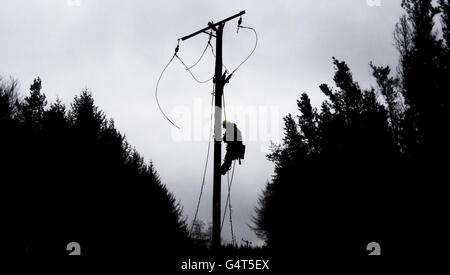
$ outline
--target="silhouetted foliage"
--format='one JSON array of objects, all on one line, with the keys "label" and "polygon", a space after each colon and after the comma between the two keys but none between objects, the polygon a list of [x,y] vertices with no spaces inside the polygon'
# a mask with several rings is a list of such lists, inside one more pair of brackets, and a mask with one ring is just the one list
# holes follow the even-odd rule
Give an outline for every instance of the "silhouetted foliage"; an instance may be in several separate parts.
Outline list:
[{"label": "silhouetted foliage", "polygon": [[[446,17],[447,1],[441,1],[441,8],[433,7],[431,0],[425,1],[403,1],[402,6],[406,9],[406,14],[397,26],[395,33],[397,47],[401,55],[399,67],[401,82],[401,91],[406,104],[404,127],[409,140],[408,148],[410,156],[417,157],[429,157],[433,158],[444,155],[449,152],[447,142],[449,137],[447,127],[442,127],[446,122],[449,114],[448,75],[448,46],[438,37],[438,33],[434,29],[434,21],[441,10],[443,10],[442,17],[442,31],[444,38],[446,37],[448,20]],[[437,154],[439,150],[442,154]]]},{"label": "silhouetted foliage", "polygon": [[42,91],[42,79],[36,78],[30,88],[30,93],[20,101],[17,95],[17,81],[0,81],[0,110],[2,186],[2,194],[7,195],[5,208],[9,214],[1,223],[8,228],[7,244],[2,244],[2,250],[10,254],[51,255],[67,255],[66,246],[71,241],[80,242],[83,255],[106,256],[143,256],[157,254],[162,257],[168,253],[175,255],[182,252],[189,244],[185,222],[182,218],[181,208],[173,196],[162,183],[152,163],[146,164],[141,156],[125,141],[125,137],[116,129],[113,120],[107,120],[105,115],[95,104],[91,93],[85,90],[75,97],[69,110],[58,100],[48,106],[46,98]]},{"label": "silhouetted foliage", "polygon": [[[394,35],[396,46],[400,53],[399,76],[392,76],[390,68],[369,64],[378,87],[363,91],[354,79],[346,63],[333,58],[335,88],[323,83],[319,88],[327,98],[319,110],[313,108],[307,94],[303,93],[297,103],[300,115],[296,117],[289,114],[284,118],[284,137],[281,144],[274,145],[268,159],[275,164],[274,176],[260,196],[253,227],[258,236],[264,239],[269,248],[279,251],[293,246],[302,255],[327,255],[366,254],[365,245],[371,241],[378,241],[385,244],[386,253],[411,254],[430,253],[430,248],[438,247],[444,226],[440,217],[443,213],[442,185],[438,179],[444,172],[445,161],[443,157],[448,155],[450,137],[448,131],[449,108],[448,69],[448,1],[440,1],[440,8],[433,7],[431,0],[409,1],[405,0],[401,3],[406,12],[397,25]],[[441,11],[444,43],[434,29],[434,20]]]},{"label": "silhouetted foliage", "polygon": [[210,248],[212,235],[212,223],[208,223],[207,225],[202,221],[197,219],[194,223],[190,235],[191,238],[197,247],[198,248]]}]

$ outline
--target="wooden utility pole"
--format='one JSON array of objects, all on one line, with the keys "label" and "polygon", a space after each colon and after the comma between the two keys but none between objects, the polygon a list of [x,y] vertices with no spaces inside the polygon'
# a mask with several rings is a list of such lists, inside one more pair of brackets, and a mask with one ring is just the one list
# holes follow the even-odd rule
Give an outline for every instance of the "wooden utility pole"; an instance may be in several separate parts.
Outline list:
[{"label": "wooden utility pole", "polygon": [[222,75],[222,45],[224,22],[217,27],[216,34],[216,48],[215,79],[215,98],[214,129],[214,149],[213,194],[213,207],[212,211],[213,221],[213,230],[212,245],[214,250],[220,247],[221,239],[220,235],[221,227],[220,220],[221,222],[221,172],[220,174],[221,160],[222,124],[222,98],[224,83],[224,78]]},{"label": "wooden utility pole", "polygon": [[215,103],[214,126],[214,149],[213,182],[213,203],[212,212],[213,220],[212,245],[215,250],[219,249],[221,245],[221,239],[220,235],[221,229],[221,175],[220,171],[221,163],[221,153],[222,131],[222,100],[223,88],[225,84],[225,76],[222,72],[222,54],[223,30],[226,22],[243,15],[246,11],[241,11],[241,12],[223,20],[217,23],[210,22],[207,27],[181,38],[182,41],[190,38],[198,34],[203,33],[210,34],[206,32],[211,29],[211,30],[215,31],[216,43],[216,49],[215,72],[214,80],[215,86]]}]

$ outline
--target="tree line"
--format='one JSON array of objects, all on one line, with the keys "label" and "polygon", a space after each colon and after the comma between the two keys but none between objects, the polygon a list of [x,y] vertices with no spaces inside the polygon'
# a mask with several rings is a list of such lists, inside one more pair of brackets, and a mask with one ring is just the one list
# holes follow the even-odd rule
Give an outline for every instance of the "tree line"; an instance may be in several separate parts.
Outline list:
[{"label": "tree line", "polygon": [[22,98],[18,92],[18,82],[13,79],[0,79],[0,164],[2,175],[3,212],[2,226],[8,233],[3,234],[1,250],[8,255],[67,255],[66,247],[69,242],[75,241],[81,245],[82,255],[107,256],[160,255],[181,253],[190,243],[181,207],[160,179],[152,163],[147,163],[116,128],[112,119],[107,119],[105,115],[95,104],[91,93],[86,89],[75,97],[68,108],[59,100],[49,104],[43,91],[41,78],[36,78],[30,87],[29,94]]},{"label": "tree line", "polygon": [[433,255],[445,247],[443,243],[445,234],[445,172],[448,166],[450,108],[449,104],[450,46],[449,26],[450,5],[448,0],[440,0],[435,6],[432,0],[403,0],[401,4],[405,12],[394,29],[394,42],[400,57],[396,73],[389,66],[369,65],[377,86],[367,89],[361,88],[346,63],[333,57],[334,73],[334,87],[327,84],[320,85],[320,91],[327,97],[319,109],[312,107],[308,93],[302,93],[297,102],[299,114],[284,116],[284,137],[281,144],[274,144],[267,158],[276,165],[273,177],[267,184],[260,197],[252,227],[271,250],[284,251],[288,248],[295,248],[296,252],[305,255],[367,255],[366,246],[371,241],[379,242],[387,255]]}]

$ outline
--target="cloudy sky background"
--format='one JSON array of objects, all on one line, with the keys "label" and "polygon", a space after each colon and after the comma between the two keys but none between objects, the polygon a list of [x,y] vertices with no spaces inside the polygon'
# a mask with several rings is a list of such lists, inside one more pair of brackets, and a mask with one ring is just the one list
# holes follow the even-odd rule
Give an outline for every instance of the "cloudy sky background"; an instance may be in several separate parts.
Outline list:
[{"label": "cloudy sky background", "polygon": [[[368,64],[389,65],[395,69],[398,57],[393,45],[392,32],[402,12],[399,0],[380,0],[380,6],[371,6],[367,0],[257,0],[197,1],[99,0],[79,0],[80,5],[69,5],[67,0],[0,0],[0,75],[7,77],[11,75],[20,81],[22,94],[26,93],[34,78],[40,76],[43,82],[43,90],[51,103],[58,97],[67,104],[86,87],[93,93],[97,105],[110,117],[114,118],[117,127],[148,161],[153,161],[163,181],[184,207],[184,214],[191,220],[194,214],[201,181],[208,141],[209,113],[212,83],[198,85],[175,59],[161,80],[159,98],[164,109],[177,120],[184,131],[180,132],[169,124],[158,110],[154,95],[156,82],[161,71],[172,55],[177,39],[204,27],[210,21],[218,21],[246,9],[243,25],[254,27],[259,34],[259,44],[254,55],[234,76],[225,89],[228,118],[237,122],[243,132],[248,151],[242,166],[237,166],[232,190],[233,222],[238,242],[243,238],[258,244],[262,244],[248,227],[258,196],[273,173],[273,165],[265,159],[267,141],[281,139],[282,117],[288,113],[297,114],[296,101],[301,92],[307,92],[317,108],[324,98],[318,88],[321,83],[332,83],[333,70],[331,56],[347,61],[357,80],[365,89],[375,85]],[[246,57],[254,45],[255,37],[251,31],[245,30],[236,33],[237,19],[226,24],[224,36],[224,63],[231,70]],[[205,46],[209,36],[203,34],[181,43],[179,56],[188,64],[194,63]],[[211,221],[212,161],[209,166],[199,217],[206,222]],[[194,71],[200,80],[209,78],[214,71],[214,57],[208,52]],[[225,224],[223,235],[225,242],[230,240],[229,225]],[[226,189],[223,183],[223,206],[225,202]]]}]

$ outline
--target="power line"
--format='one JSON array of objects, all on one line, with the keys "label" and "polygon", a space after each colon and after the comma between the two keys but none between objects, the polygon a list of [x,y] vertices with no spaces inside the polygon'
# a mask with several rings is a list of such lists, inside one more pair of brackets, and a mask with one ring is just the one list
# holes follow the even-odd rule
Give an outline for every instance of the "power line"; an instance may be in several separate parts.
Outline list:
[{"label": "power line", "polygon": [[[222,231],[226,215],[227,210],[227,206],[229,209],[229,214],[230,228],[232,239],[232,243],[234,244],[235,243],[235,239],[233,225],[232,216],[231,195],[231,188],[234,176],[235,166],[235,161],[233,161],[233,165],[232,172],[231,180],[230,182],[229,172],[227,172],[228,193],[227,198],[225,205],[225,208],[221,224],[220,231]],[[225,120],[227,120],[225,99],[224,93],[222,93],[223,104],[223,108]]]},{"label": "power line", "polygon": [[191,235],[198,213],[202,195],[205,182],[207,168],[209,160],[212,132],[213,112],[214,101],[215,91],[215,85],[213,85],[213,89],[211,101],[211,106],[210,127],[208,145],[207,153],[206,157],[205,166],[203,174],[202,183],[199,196],[197,205],[196,210],[189,234]]},{"label": "power line", "polygon": [[238,28],[239,30],[239,28],[252,30],[254,32],[255,36],[255,43],[253,48],[249,55],[233,70],[231,74],[234,74],[244,63],[248,61],[248,59],[252,56],[256,49],[258,44],[258,35],[255,29],[251,27],[248,27],[239,25]]},{"label": "power line", "polygon": [[229,201],[228,203],[229,209],[230,227],[232,239],[232,243],[234,244],[236,243],[233,226],[232,214],[231,197],[231,186],[233,181],[236,161],[233,161],[233,167],[231,181],[229,182],[228,193]]},{"label": "power line", "polygon": [[191,70],[185,63],[178,55],[175,55],[175,56],[183,65],[193,78],[195,81],[201,84],[202,84],[206,83],[210,81],[215,77],[212,77],[206,80],[202,81],[197,78],[193,73]]},{"label": "power line", "polygon": [[163,75],[175,57],[181,62],[191,75],[194,79],[196,81],[199,83],[205,83],[210,81],[214,78],[213,77],[207,80],[203,81],[198,80],[193,73],[192,74],[191,68],[195,67],[201,60],[203,57],[206,51],[209,46],[213,47],[212,46],[210,42],[212,36],[212,32],[211,32],[206,46],[197,62],[190,66],[191,67],[186,66],[186,65],[177,54],[179,50],[180,42],[180,40],[178,39],[174,54],[164,68],[161,73],[157,81],[157,83],[155,89],[155,96],[158,107],[160,111],[167,120],[174,126],[178,129],[181,130],[181,128],[172,121],[164,111],[161,106],[160,101],[159,103],[158,92],[159,84],[161,80]]},{"label": "power line", "polygon": [[178,129],[180,130],[180,127],[175,124],[165,113],[162,108],[159,102],[158,95],[158,89],[160,81],[164,73],[175,57],[177,52],[179,48],[178,44],[177,46],[174,54],[172,57],[166,65],[162,71],[158,79],[155,90],[155,96],[158,107],[160,111],[167,120],[174,126]]},{"label": "power line", "polygon": [[222,230],[224,223],[226,215],[227,210],[227,206],[229,209],[230,227],[232,238],[233,241],[235,239],[234,234],[232,218],[232,214],[231,197],[231,188],[233,181],[234,177],[235,165],[235,161],[233,161],[232,175],[230,181],[229,175],[227,172],[228,189],[228,193],[226,202],[225,207],[223,218],[222,217],[221,230]]},{"label": "power line", "polygon": [[[202,84],[210,81],[217,77],[216,81],[214,81],[211,105],[211,114],[210,129],[207,153],[201,188],[195,213],[189,233],[191,234],[197,218],[205,182],[207,167],[209,161],[210,147],[212,135],[213,112],[214,100],[216,98],[216,106],[221,107],[222,98],[224,104],[223,108],[226,121],[225,99],[223,91],[223,87],[229,80],[234,73],[252,56],[256,49],[258,44],[258,35],[255,29],[250,27],[241,26],[242,18],[238,21],[238,32],[240,28],[252,30],[255,35],[255,45],[250,53],[226,78],[222,79],[222,67],[225,68],[225,75],[228,71],[222,60],[222,39],[224,23],[245,13],[245,10],[241,12],[215,24],[211,22],[208,25],[208,27],[189,35],[179,39],[175,52],[161,73],[156,84],[155,93],[156,100],[160,111],[168,121],[178,129],[180,129],[164,112],[159,102],[158,95],[158,89],[160,81],[164,73],[175,57],[179,60],[195,81]],[[220,248],[220,233],[222,230],[228,205],[230,226],[232,239],[232,244],[236,243],[233,226],[231,199],[231,189],[233,181],[236,161],[233,162],[231,181],[229,175],[229,171],[227,171],[228,189],[227,204],[226,202],[224,214],[221,225],[220,221],[220,176],[216,171],[220,164],[220,149],[218,154],[214,153],[214,167],[213,206],[213,247]],[[180,40],[185,40],[209,29],[211,29],[209,39],[206,46],[202,52],[199,58],[194,64],[189,67],[186,64],[178,55]],[[204,56],[209,46],[213,55],[216,59],[216,69],[215,76],[203,81],[198,79],[191,70],[193,67],[197,66]],[[214,52],[214,49],[210,42],[212,34],[212,30],[216,31],[217,58]],[[219,97],[215,97],[216,84]],[[221,113],[214,112],[220,117],[216,121],[220,120]],[[215,141],[215,149],[218,144]]]},{"label": "power line", "polygon": [[[178,56],[179,44],[180,40],[179,40],[174,54],[164,68],[161,73],[158,79],[155,90],[155,96],[158,107],[160,111],[167,120],[175,127],[180,130],[181,128],[172,121],[167,115],[162,108],[158,96],[158,92],[159,84],[161,80],[163,75],[175,57],[179,60],[195,81],[201,84],[207,83],[215,78],[213,77],[206,80],[200,80],[195,76],[191,70],[194,67],[200,62],[209,46],[214,57],[215,57],[214,49],[210,42],[212,36],[211,32],[206,46],[203,51],[199,59],[191,66],[187,66],[183,60]],[[255,44],[252,50],[248,56],[232,71],[228,78],[228,79],[252,56],[256,49],[258,44],[258,35],[255,29],[251,27],[249,27],[238,25],[238,29],[240,28],[244,29],[248,29],[253,31],[255,35]],[[222,63],[222,67],[223,66],[227,72],[228,71],[227,67]]]},{"label": "power line", "polygon": [[[247,62],[249,58],[253,55],[258,45],[258,35],[255,29],[251,27],[249,27],[238,25],[238,29],[242,28],[243,29],[248,29],[253,31],[255,35],[255,43],[253,48],[249,55],[232,71],[230,75],[233,75],[243,64]],[[213,56],[215,57],[214,49],[213,48],[211,44],[211,51]],[[229,71],[226,66],[222,63],[222,65],[226,71]]]},{"label": "power line", "polygon": [[212,33],[211,31],[209,38],[208,42],[207,42],[206,46],[203,51],[201,55],[197,61],[192,65],[188,67],[189,70],[196,66],[202,59],[204,55],[208,48],[208,47],[212,46],[210,42],[212,37]]},{"label": "power line", "polygon": [[[221,232],[222,230],[226,214],[227,208],[229,201],[230,195],[229,191],[230,189],[230,185],[229,174],[227,170],[228,191],[227,200],[228,201],[226,201],[224,213],[221,224]],[[226,110],[226,106],[225,101],[224,92],[222,93],[223,109],[225,121],[227,121]]]},{"label": "power line", "polygon": [[[214,57],[217,57],[215,55],[213,46],[210,44],[211,52]],[[227,67],[225,66],[223,62],[222,61],[222,65],[226,72],[227,71],[228,71]]]}]

